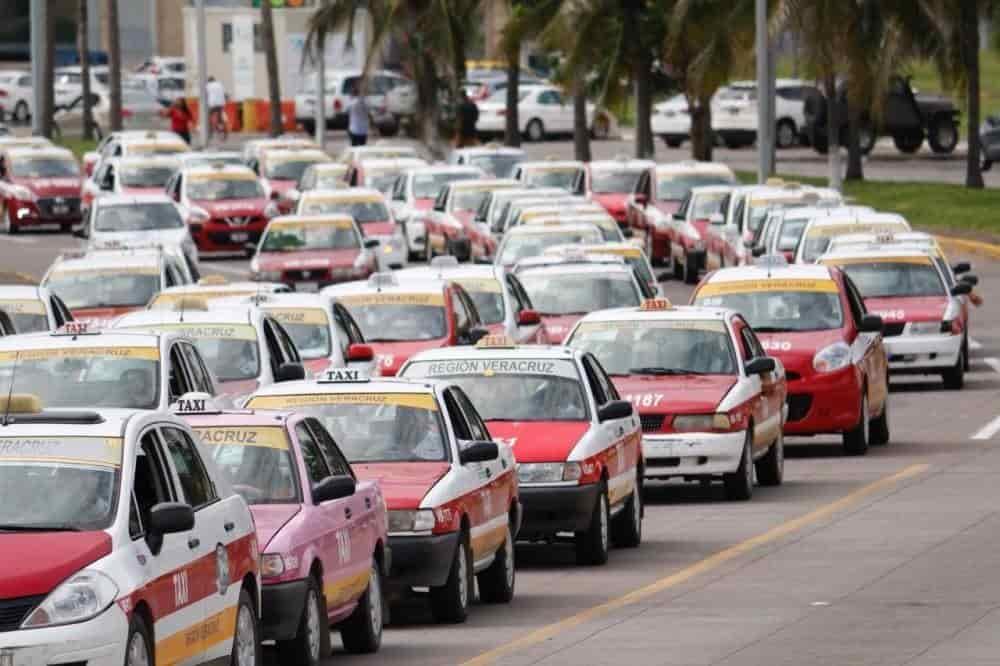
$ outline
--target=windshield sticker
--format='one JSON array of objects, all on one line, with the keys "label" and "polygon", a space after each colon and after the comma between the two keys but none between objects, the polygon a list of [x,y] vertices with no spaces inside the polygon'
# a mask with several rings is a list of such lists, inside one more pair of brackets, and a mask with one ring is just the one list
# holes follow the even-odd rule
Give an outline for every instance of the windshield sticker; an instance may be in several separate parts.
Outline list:
[{"label": "windshield sticker", "polygon": [[893,256],[873,256],[869,257],[835,258],[823,260],[821,263],[825,265],[841,266],[863,264],[896,264],[919,265],[929,265],[933,262],[929,256],[891,257]]},{"label": "windshield sticker", "polygon": [[443,294],[417,293],[379,293],[352,294],[343,295],[336,298],[346,305],[415,305],[444,307],[444,298]]},{"label": "windshield sticker", "polygon": [[647,329],[690,330],[695,331],[726,332],[725,322],[718,320],[636,320],[582,322],[576,332],[606,331],[615,330]]},{"label": "windshield sticker", "polygon": [[161,293],[154,297],[152,304],[155,305],[175,303],[183,299],[207,299],[220,298],[234,296],[244,296],[258,293],[258,288],[249,288],[245,289],[232,289],[211,291],[209,290],[188,290],[166,293]]},{"label": "windshield sticker", "polygon": [[225,172],[214,173],[210,172],[189,174],[187,178],[189,182],[228,181],[253,181],[257,179],[256,175],[252,173],[229,172]]},{"label": "windshield sticker", "polygon": [[139,266],[135,265],[131,266],[127,266],[91,268],[81,268],[57,269],[52,272],[52,276],[79,275],[111,276],[130,275],[160,275],[160,266]]},{"label": "windshield sticker", "polygon": [[381,199],[374,196],[343,195],[339,196],[334,194],[328,194],[324,195],[318,195],[306,196],[304,200],[304,205],[319,203],[321,204],[326,203],[358,204],[367,203],[380,203]]},{"label": "windshield sticker", "polygon": [[179,331],[187,336],[198,339],[231,339],[253,341],[258,340],[255,328],[250,325],[240,325],[200,323],[177,323],[175,324],[149,324],[136,326],[135,328],[151,328],[163,331]]},{"label": "windshield sticker", "polygon": [[831,280],[811,279],[776,279],[746,280],[710,283],[698,290],[696,297],[700,299],[707,296],[726,294],[732,294],[762,292],[802,292],[839,293],[836,283]]},{"label": "windshield sticker", "polygon": [[499,374],[508,375],[530,375],[553,376],[577,380],[579,376],[573,363],[568,361],[541,359],[457,359],[453,360],[418,362],[412,364],[407,371],[407,375],[432,378],[437,377],[465,375],[478,375],[488,377]]},{"label": "windshield sticker", "polygon": [[905,225],[899,222],[893,222],[891,223],[874,223],[868,224],[864,223],[850,224],[845,223],[835,224],[815,224],[808,230],[807,238],[828,237],[849,234],[872,233],[903,231],[908,231]]},{"label": "windshield sticker", "polygon": [[47,348],[0,352],[0,361],[28,361],[49,360],[73,358],[104,358],[127,359],[159,361],[159,350],[155,347],[67,347],[65,348]]},{"label": "windshield sticker", "polygon": [[322,228],[349,229],[353,228],[354,224],[353,218],[344,217],[342,218],[312,219],[281,219],[272,221],[269,225],[268,231],[302,229],[307,228]]},{"label": "windshield sticker", "polygon": [[246,407],[250,408],[271,409],[282,409],[313,405],[391,405],[433,411],[437,411],[437,405],[433,395],[428,394],[404,393],[328,393],[320,394],[276,396],[260,396],[251,398]]},{"label": "windshield sticker", "polygon": [[46,314],[45,306],[43,302],[35,300],[0,300],[0,310],[4,310],[10,314]]},{"label": "windshield sticker", "polygon": [[104,437],[58,437],[40,436],[38,437],[0,437],[0,462],[57,463],[73,465],[93,465],[109,467],[121,467],[123,442],[122,438]]},{"label": "windshield sticker", "polygon": [[320,325],[325,326],[329,323],[325,311],[320,309],[274,309],[268,308],[264,310],[280,323],[285,324]]},{"label": "windshield sticker", "polygon": [[497,280],[488,278],[461,278],[453,280],[468,291],[475,293],[502,293],[501,283]]},{"label": "windshield sticker", "polygon": [[192,428],[205,444],[212,445],[224,445],[247,446],[285,450],[289,448],[287,437],[284,429],[279,427],[262,427],[258,428],[238,427],[223,427],[216,427]]}]

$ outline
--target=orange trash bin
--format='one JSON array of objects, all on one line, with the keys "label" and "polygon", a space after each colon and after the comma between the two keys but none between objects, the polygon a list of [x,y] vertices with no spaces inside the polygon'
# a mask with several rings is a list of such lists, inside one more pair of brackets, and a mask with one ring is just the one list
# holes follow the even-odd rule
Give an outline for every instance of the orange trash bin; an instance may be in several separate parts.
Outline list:
[{"label": "orange trash bin", "polygon": [[224,112],[229,132],[238,132],[242,131],[241,122],[241,116],[238,103],[230,101],[225,104],[224,108]]}]

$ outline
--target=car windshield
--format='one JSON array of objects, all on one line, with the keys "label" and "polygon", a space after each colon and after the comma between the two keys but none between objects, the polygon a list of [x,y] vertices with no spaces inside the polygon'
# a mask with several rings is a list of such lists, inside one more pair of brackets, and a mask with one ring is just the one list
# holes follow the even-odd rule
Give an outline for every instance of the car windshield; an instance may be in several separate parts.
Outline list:
[{"label": "car windshield", "polygon": [[165,229],[178,229],[184,227],[184,222],[174,204],[165,202],[152,204],[134,204],[98,207],[94,219],[94,230],[105,232],[122,232],[147,231]]},{"label": "car windshield", "polygon": [[331,337],[329,321],[324,310],[313,308],[296,310],[268,310],[269,314],[275,317],[292,339],[303,360],[314,360],[328,357],[331,352]]},{"label": "car windshield", "polygon": [[493,154],[470,156],[467,160],[468,164],[479,168],[491,177],[500,178],[504,178],[509,177],[515,166],[523,160],[522,156],[515,155]]},{"label": "car windshield", "polygon": [[840,297],[835,284],[830,282],[825,291],[768,289],[748,292],[738,287],[735,292],[716,293],[706,296],[700,292],[696,294],[694,304],[732,309],[742,314],[750,325],[758,332],[794,332],[839,329],[843,324],[843,312]]},{"label": "car windshield", "polygon": [[345,173],[330,170],[317,173],[314,185],[311,189],[345,189],[349,187],[349,183],[344,178]]},{"label": "car windshield", "polygon": [[388,196],[391,192],[399,176],[399,172],[380,172],[367,175],[366,180],[366,186],[377,190],[383,194]]},{"label": "car windshield", "polygon": [[200,326],[195,324],[181,327],[186,335],[193,339],[198,350],[208,366],[219,381],[232,381],[254,379],[260,375],[260,354],[255,329],[248,325],[208,325]]},{"label": "car windshield", "polygon": [[218,468],[228,480],[236,493],[243,497],[248,504],[297,504],[302,502],[286,430],[280,427],[221,427],[194,427],[195,431],[207,447]]},{"label": "car windshield", "polygon": [[673,320],[669,321],[642,321],[584,322],[575,331],[568,345],[594,354],[608,373],[612,375],[648,374],[653,375],[684,374],[709,374],[732,375],[737,373],[730,335],[722,321]]},{"label": "car windshield", "polygon": [[82,345],[78,347],[35,349],[0,352],[0,392],[6,396],[11,390],[11,378],[14,383],[13,392],[37,395],[45,408],[74,408],[85,407],[157,409],[159,399],[159,352],[154,347],[103,347]]},{"label": "car windshield", "polygon": [[487,324],[498,324],[503,322],[505,318],[505,312],[503,296],[500,282],[492,279],[458,279],[457,281],[465,290],[474,302],[482,323]]},{"label": "car windshield", "polygon": [[73,159],[58,157],[31,157],[11,160],[11,175],[20,178],[75,178],[79,176],[79,167]]},{"label": "car windshield", "polygon": [[348,300],[343,300],[350,313],[358,324],[366,341],[371,342],[386,342],[441,339],[447,335],[445,312],[443,305],[435,304],[429,305],[406,303],[404,298],[398,302],[391,302],[392,298],[370,300],[384,300],[388,302],[363,302],[353,303]]},{"label": "car windshield", "polygon": [[269,179],[280,180],[289,180],[297,182],[301,177],[306,168],[315,163],[317,160],[284,160],[273,162],[266,162],[265,173],[265,177]]},{"label": "car windshield", "polygon": [[124,166],[119,168],[119,178],[122,186],[140,188],[163,188],[176,170],[176,167],[168,165],[158,165],[154,166]]},{"label": "car windshield", "polygon": [[873,260],[869,262],[851,262],[841,267],[856,285],[863,298],[939,296],[946,295],[946,290],[936,267],[930,263],[925,263],[918,260],[910,261],[897,261]]},{"label": "car windshield", "polygon": [[248,178],[213,178],[209,179],[192,179],[187,182],[187,195],[191,200],[210,201],[262,198],[264,194],[261,185],[256,179]]},{"label": "car windshield", "polygon": [[488,195],[490,190],[481,189],[463,188],[453,192],[450,208],[454,211],[476,211]]},{"label": "car windshield", "polygon": [[689,219],[696,220],[706,220],[712,215],[721,212],[722,205],[729,193],[718,192],[720,193],[706,193],[698,195],[692,199],[691,208],[688,215]]},{"label": "car windshield", "polygon": [[360,239],[352,222],[310,223],[301,223],[292,222],[269,225],[261,246],[261,252],[286,252],[306,250],[356,249],[360,247]]},{"label": "car windshield", "polygon": [[556,274],[541,272],[533,273],[529,272],[518,275],[538,313],[547,315],[583,314],[602,309],[639,306],[640,295],[631,277],[625,274],[611,275],[596,272],[578,273],[562,273]]},{"label": "car windshield", "polygon": [[675,174],[677,175],[661,176],[657,179],[657,199],[661,201],[683,201],[689,194],[691,189],[695,187],[718,185],[727,185],[732,183],[731,179],[723,175],[713,174]]},{"label": "car windshield", "polygon": [[777,251],[791,252],[795,250],[801,240],[802,234],[809,221],[808,219],[795,219],[791,220],[785,220],[781,226],[777,242]]},{"label": "car windshield", "polygon": [[540,255],[548,248],[558,245],[571,244],[588,244],[605,242],[600,230],[595,227],[592,231],[575,230],[571,231],[550,231],[543,233],[531,233],[516,235],[509,235],[504,239],[502,249],[500,253],[500,262],[505,265],[512,265],[523,259]]},{"label": "car windshield", "polygon": [[576,168],[571,169],[556,170],[552,169],[528,171],[527,175],[526,182],[535,187],[553,187],[571,191],[578,172]]},{"label": "car windshield", "polygon": [[47,277],[45,285],[48,289],[58,295],[70,310],[93,308],[128,307],[144,307],[161,288],[160,272],[158,268],[142,271],[131,272],[126,269],[115,269],[109,268],[98,270],[70,270],[54,272]]},{"label": "car windshield", "polygon": [[625,171],[593,170],[591,176],[591,190],[596,194],[626,193],[630,193],[634,191],[636,184],[643,171]]},{"label": "car windshield", "polygon": [[120,448],[111,456],[108,442],[114,442],[120,447],[122,440],[99,437],[23,437],[0,437],[0,533],[22,531],[88,531],[108,528],[113,520],[121,473]]},{"label": "car windshield", "polygon": [[306,202],[300,214],[309,215],[348,215],[354,218],[357,223],[362,225],[375,222],[385,222],[391,220],[389,212],[385,204],[377,200],[355,200],[325,201],[320,200]]},{"label": "car windshield", "polygon": [[0,311],[6,312],[13,322],[15,331],[20,334],[27,333],[49,331],[49,322],[45,304],[40,300],[10,300],[0,299]]},{"label": "car windshield", "polygon": [[445,172],[443,173],[419,173],[414,175],[412,179],[412,189],[414,197],[418,199],[433,199],[437,197],[441,189],[446,185],[452,182],[479,178],[478,174],[457,172]]}]

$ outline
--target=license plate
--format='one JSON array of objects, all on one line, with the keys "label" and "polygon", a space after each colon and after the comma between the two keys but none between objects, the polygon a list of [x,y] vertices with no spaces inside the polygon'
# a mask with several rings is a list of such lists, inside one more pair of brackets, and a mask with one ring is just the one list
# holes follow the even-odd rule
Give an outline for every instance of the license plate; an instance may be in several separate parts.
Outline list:
[{"label": "license plate", "polygon": [[319,284],[316,282],[298,282],[296,285],[296,290],[303,292],[317,292],[319,289]]},{"label": "license plate", "polygon": [[249,239],[249,234],[244,232],[236,232],[230,234],[230,238],[232,242],[237,243],[246,243]]},{"label": "license plate", "polygon": [[71,211],[67,205],[54,205],[52,208],[53,214],[58,215],[66,215]]}]

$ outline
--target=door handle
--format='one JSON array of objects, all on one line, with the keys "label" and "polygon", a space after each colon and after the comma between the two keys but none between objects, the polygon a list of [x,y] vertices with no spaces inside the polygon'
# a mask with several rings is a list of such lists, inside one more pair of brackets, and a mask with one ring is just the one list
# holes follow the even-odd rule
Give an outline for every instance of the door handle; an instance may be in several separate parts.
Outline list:
[{"label": "door handle", "polygon": [[187,541],[189,549],[193,550],[199,547],[200,543],[200,539],[192,537]]},{"label": "door handle", "polygon": [[352,510],[348,507],[347,506],[344,510],[345,517],[349,520],[352,516]]},{"label": "door handle", "polygon": [[226,532],[231,532],[235,527],[235,523],[231,521],[226,521],[228,522],[224,523],[224,528]]},{"label": "door handle", "polygon": [[366,509],[370,509],[372,505],[371,498],[369,497],[365,497],[365,503]]}]

